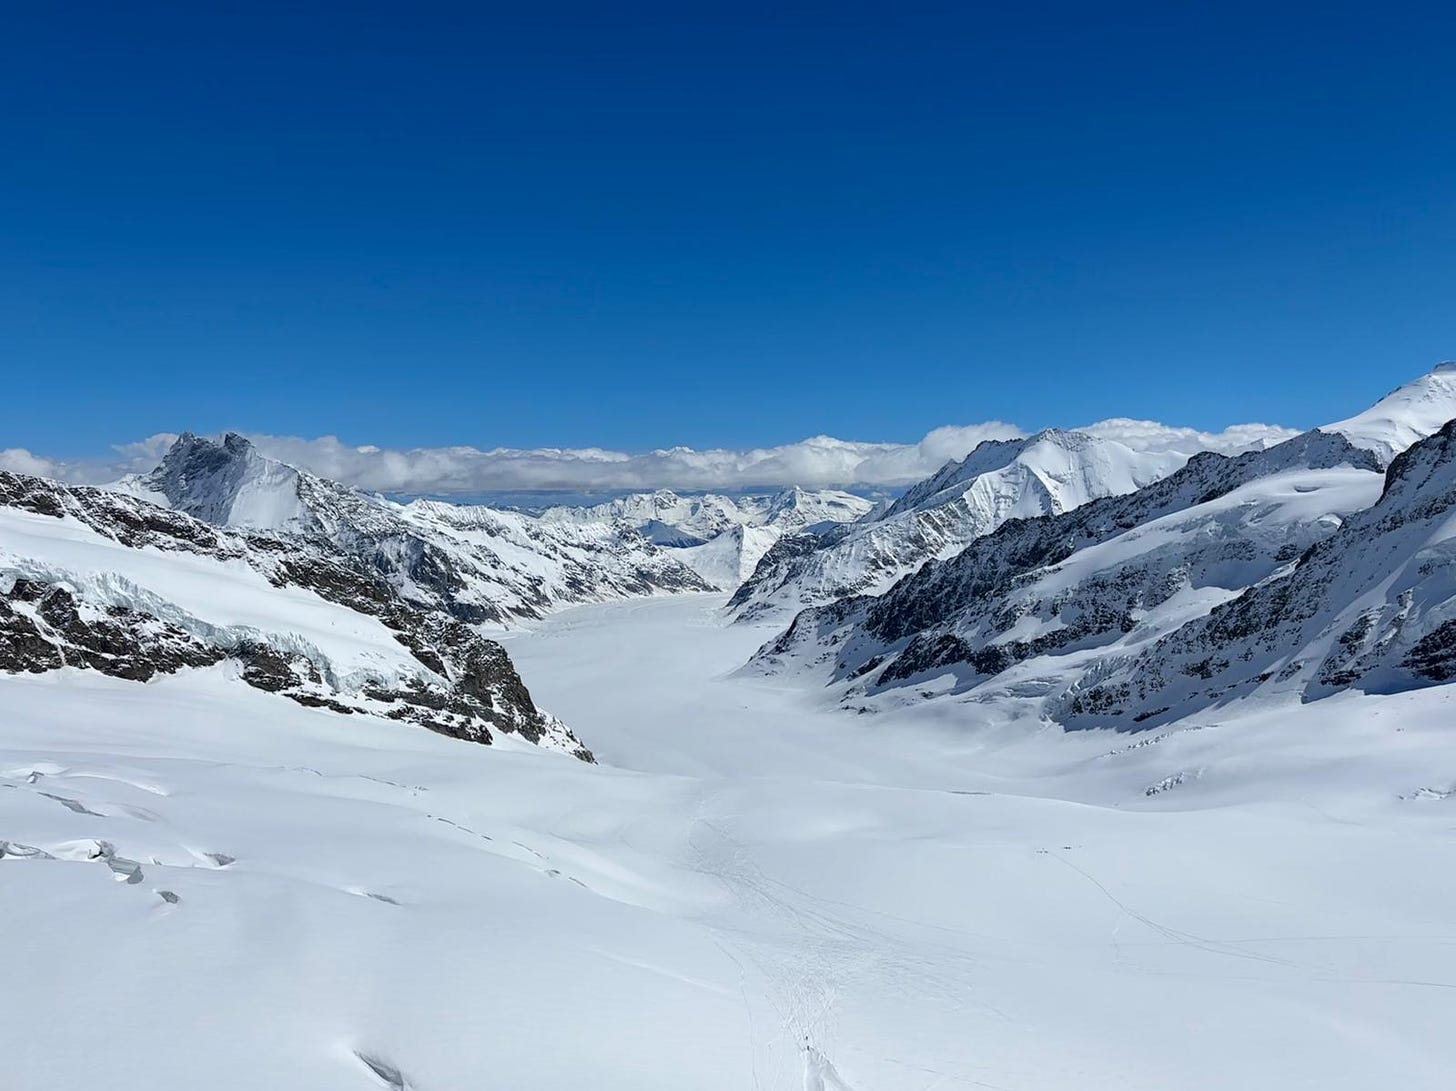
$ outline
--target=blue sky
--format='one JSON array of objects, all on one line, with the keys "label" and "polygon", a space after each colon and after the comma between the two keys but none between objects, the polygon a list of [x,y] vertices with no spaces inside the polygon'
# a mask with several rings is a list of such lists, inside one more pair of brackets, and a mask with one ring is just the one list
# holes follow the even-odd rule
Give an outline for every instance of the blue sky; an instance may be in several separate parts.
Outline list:
[{"label": "blue sky", "polygon": [[0,45],[0,374],[0,444],[72,457],[161,431],[235,429],[389,445],[751,446],[822,433],[858,439],[913,441],[937,425],[1000,419],[1031,427],[1131,415],[1208,428],[1249,419],[1304,426],[1345,416],[1456,351],[1456,72],[1451,8],[1433,5],[1057,4],[906,6],[231,5],[77,5],[13,6]]}]

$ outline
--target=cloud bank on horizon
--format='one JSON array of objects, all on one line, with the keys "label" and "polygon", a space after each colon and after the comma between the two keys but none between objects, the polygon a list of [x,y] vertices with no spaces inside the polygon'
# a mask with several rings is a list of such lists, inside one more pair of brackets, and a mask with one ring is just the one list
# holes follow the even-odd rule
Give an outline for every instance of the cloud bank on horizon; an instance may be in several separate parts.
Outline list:
[{"label": "cloud bank on horizon", "polygon": [[[313,438],[249,434],[249,438],[266,455],[368,491],[402,495],[463,496],[492,492],[545,491],[735,490],[796,485],[808,487],[898,487],[922,480],[950,461],[962,458],[984,440],[1014,439],[1028,434],[1016,426],[993,420],[979,424],[936,428],[917,443],[859,442],[819,436],[780,446],[739,450],[677,447],[636,454],[594,448],[482,449],[466,446],[401,449],[349,445],[332,436]],[[1229,453],[1277,442],[1295,434],[1295,430],[1264,424],[1235,425],[1216,434],[1128,419],[1111,419],[1078,429],[1138,450],[1191,453],[1204,449]],[[110,458],[93,460],[55,460],[18,448],[0,450],[0,469],[86,484],[99,484],[154,467],[177,436],[164,432],[138,442],[116,445]]]}]

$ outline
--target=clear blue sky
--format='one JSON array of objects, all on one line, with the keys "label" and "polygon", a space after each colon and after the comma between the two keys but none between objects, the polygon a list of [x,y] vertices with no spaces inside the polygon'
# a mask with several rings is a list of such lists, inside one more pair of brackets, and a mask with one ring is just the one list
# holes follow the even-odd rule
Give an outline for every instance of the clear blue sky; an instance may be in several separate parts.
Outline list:
[{"label": "clear blue sky", "polygon": [[1207,427],[1255,417],[1301,426],[1344,416],[1456,350],[1456,19],[1449,5],[1339,4],[662,5],[9,4],[0,41],[0,445],[71,456],[158,431],[241,429],[398,445],[752,445],[825,432],[847,438],[909,440],[938,424],[1000,418],[1031,426],[1130,414]]}]

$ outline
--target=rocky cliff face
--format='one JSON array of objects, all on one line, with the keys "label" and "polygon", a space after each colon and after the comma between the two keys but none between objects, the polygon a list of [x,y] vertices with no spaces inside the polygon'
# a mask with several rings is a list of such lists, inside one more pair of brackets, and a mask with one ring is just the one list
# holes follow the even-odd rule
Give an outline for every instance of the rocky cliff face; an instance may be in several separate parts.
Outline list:
[{"label": "rocky cliff face", "polygon": [[0,670],[36,673],[67,668],[91,670],[138,682],[189,668],[224,666],[242,683],[341,714],[366,713],[409,722],[458,738],[488,744],[498,732],[590,760],[590,754],[561,722],[537,708],[502,647],[455,618],[411,604],[378,570],[318,538],[223,530],[181,512],[160,508],[138,498],[90,488],[70,488],[42,479],[0,472]]}]

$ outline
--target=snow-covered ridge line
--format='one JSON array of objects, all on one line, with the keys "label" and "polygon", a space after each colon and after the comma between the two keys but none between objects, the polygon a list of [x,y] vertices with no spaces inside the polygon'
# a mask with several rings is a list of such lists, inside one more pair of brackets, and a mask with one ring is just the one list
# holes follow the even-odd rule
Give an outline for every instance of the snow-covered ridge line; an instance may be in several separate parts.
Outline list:
[{"label": "snow-covered ridge line", "polygon": [[1097,500],[1066,514],[1007,523],[948,560],[930,563],[880,596],[854,597],[800,613],[786,633],[760,650],[749,665],[754,672],[803,674],[828,683],[846,703],[918,700],[947,695],[1073,728],[1141,730],[1180,721],[1256,693],[1262,701],[1312,701],[1351,689],[1391,693],[1456,681],[1456,419],[1397,456],[1383,473],[1383,449],[1353,443],[1337,430],[1315,431],[1270,449],[1233,458],[1201,454],[1183,469],[1130,495]]},{"label": "snow-covered ridge line", "polygon": [[872,511],[873,502],[842,490],[791,488],[772,493],[731,496],[711,494],[681,496],[668,489],[630,495],[595,505],[579,507],[557,506],[540,511],[543,521],[580,523],[624,521],[649,533],[650,538],[665,530],[678,532],[678,539],[664,544],[699,545],[736,526],[774,526],[784,530],[799,530],[819,523],[853,522]]},{"label": "snow-covered ridge line", "polygon": [[1173,449],[1137,452],[1111,439],[1081,432],[1050,430],[1019,440],[984,442],[962,460],[949,463],[927,480],[913,487],[877,517],[818,536],[784,543],[768,553],[730,602],[741,618],[760,618],[825,603],[849,595],[880,592],[931,559],[948,557],[1009,520],[1065,512],[1100,497],[1130,493],[1177,470],[1195,451]]},{"label": "snow-covered ridge line", "polygon": [[[731,605],[743,618],[778,616],[854,594],[877,594],[933,558],[946,559],[1009,519],[1059,514],[1095,498],[1130,493],[1173,472],[1195,455],[1206,452],[1233,455],[1269,448],[1273,438],[1267,429],[1231,429],[1218,437],[1131,421],[1114,421],[1076,431],[1048,430],[1027,438],[985,441],[964,458],[948,462],[867,524],[776,544],[735,595]],[[1456,416],[1456,365],[1444,365],[1391,393],[1363,414],[1323,429],[1347,437],[1356,447],[1373,452],[1383,466],[1396,453]]]},{"label": "snow-covered ridge line", "polygon": [[719,589],[731,591],[752,573],[761,558],[783,535],[828,528],[869,518],[877,506],[866,498],[836,490],[811,490],[795,487],[773,493],[732,497],[713,494],[681,496],[669,490],[640,493],[584,507],[556,506],[539,512],[543,521],[569,524],[620,523],[633,527],[657,545],[670,549],[673,555]]},{"label": "snow-covered ridge line", "polygon": [[1446,422],[1456,417],[1456,362],[1446,362],[1438,365],[1429,373],[1394,390],[1364,412],[1345,420],[1324,426],[1324,430],[1342,434],[1357,446],[1373,451],[1386,463],[1418,441],[1440,430]]},{"label": "snow-covered ridge line", "polygon": [[709,589],[700,577],[626,526],[556,524],[482,506],[428,501],[400,504],[364,493],[262,455],[247,438],[229,433],[220,443],[184,433],[150,474],[127,476],[115,487],[215,525],[294,536],[331,543],[377,571],[408,601],[423,609],[439,609],[468,624],[508,625],[565,605],[655,593]]}]

